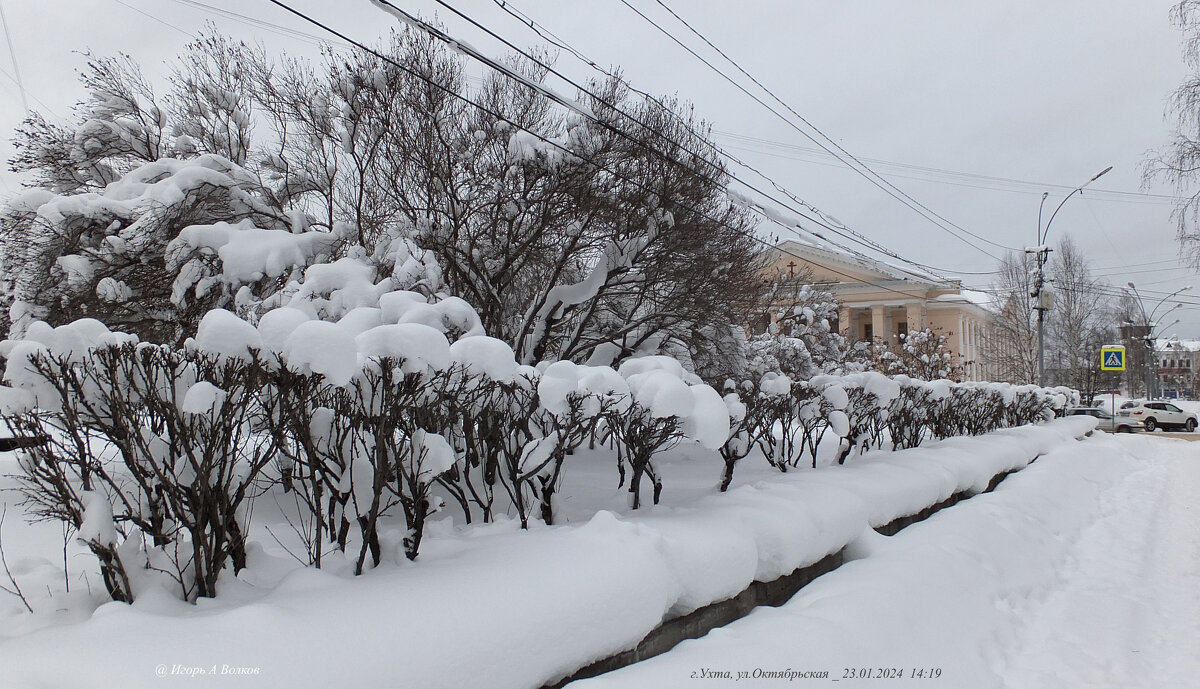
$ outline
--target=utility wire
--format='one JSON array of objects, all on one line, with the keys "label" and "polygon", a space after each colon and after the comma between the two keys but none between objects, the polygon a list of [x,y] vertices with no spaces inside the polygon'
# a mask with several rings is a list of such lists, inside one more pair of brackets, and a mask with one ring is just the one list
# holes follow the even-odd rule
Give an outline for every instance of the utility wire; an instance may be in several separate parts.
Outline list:
[{"label": "utility wire", "polygon": [[[444,31],[398,7],[388,0],[369,0],[403,22],[420,30],[516,81],[547,96],[633,144],[653,153],[666,162],[684,169],[715,185],[726,186],[725,177],[732,177],[742,184],[809,220],[853,241],[857,241],[844,232],[793,207],[730,173],[680,142],[675,142],[682,150],[701,160],[718,173],[722,179],[712,177],[666,154],[644,141],[635,139],[625,132],[601,120],[591,112],[573,101],[566,102],[554,92],[513,72],[510,68],[482,54],[471,46],[452,37]],[[443,0],[434,0],[440,5],[532,62],[548,73],[553,74],[614,112],[639,125],[656,138],[667,139],[665,135],[562,73],[552,66],[522,50],[514,44]],[[864,254],[834,241],[798,224],[794,225],[753,202],[735,198],[735,202],[754,211],[767,220],[793,233],[802,230],[848,253],[872,263],[879,263]],[[880,251],[926,270],[929,274],[918,277],[948,282],[931,268],[903,258],[875,243]],[[726,154],[684,122],[687,130],[721,155]],[[776,184],[775,186],[793,199],[823,216],[821,212]],[[669,111],[660,101],[654,100]]]},{"label": "utility wire", "polygon": [[28,118],[30,111],[28,106],[28,102],[20,74],[15,48],[12,40],[8,22],[3,7],[2,1],[0,1],[0,21],[3,25],[5,36],[7,42],[16,83],[19,90],[24,111]]},{"label": "utility wire", "polygon": [[753,234],[732,226],[721,220],[707,215],[701,210],[667,198],[637,181],[624,176],[620,172],[603,165],[588,157],[572,151],[561,144],[508,119],[501,114],[451,89],[428,76],[412,69],[317,20],[279,0],[267,0],[273,4],[305,21],[390,64],[407,74],[422,81],[454,98],[533,136],[548,145],[606,172],[664,200],[678,205],[686,210],[714,222],[769,248],[808,262],[863,284],[871,284],[890,292],[921,300],[925,296],[902,291],[878,282],[864,282],[849,274],[800,255],[775,247]]},{"label": "utility wire", "polygon": [[186,36],[192,37],[194,35],[174,24],[168,22],[122,0],[113,0],[117,3],[156,22],[174,30]]},{"label": "utility wire", "polygon": [[238,23],[256,28],[261,28],[285,37],[316,45],[328,44],[329,42],[315,35],[278,24],[252,17],[196,0],[171,0],[178,4],[229,19]]},{"label": "utility wire", "polygon": [[[573,102],[566,103],[554,92],[515,73],[510,69],[417,17],[392,4],[389,0],[370,0],[404,22],[425,32],[451,47],[465,53],[501,73],[551,98],[633,144],[652,152],[667,163],[681,167],[715,185],[726,186],[725,180],[712,177],[666,154],[644,141],[633,138],[625,132],[601,120],[588,110]],[[543,61],[519,48],[514,44],[461,11],[441,0],[434,0],[441,6],[478,28],[543,69],[561,79],[596,101],[632,122],[637,123],[656,139],[668,139],[663,133],[609,102],[585,86],[578,83]],[[675,142],[682,150],[702,161],[722,177],[730,176],[762,195],[813,222],[817,223],[854,242],[852,237],[812,217],[733,175],[680,142]],[[751,205],[751,209],[789,231],[796,232],[795,228],[775,217],[765,210]],[[817,234],[816,236],[848,252],[868,260],[869,257]],[[706,140],[688,125],[687,130],[702,140]],[[943,281],[947,280],[933,273],[932,278]],[[891,254],[907,262],[912,263],[895,254]],[[709,141],[708,146],[715,148]]]},{"label": "utility wire", "polygon": [[[634,92],[666,108],[658,98],[630,84],[613,71],[605,68],[557,35],[550,29],[516,7],[509,0],[492,0],[495,5],[539,36],[542,40],[569,53],[582,63],[610,78],[618,79]],[[1037,194],[1049,187],[1068,191],[1074,188],[1066,185],[1048,183],[979,174],[864,157],[858,157],[863,161],[921,172],[991,182],[1038,187],[1030,194]],[[834,157],[830,151],[713,129],[713,134],[725,138],[751,143],[768,145],[775,149],[780,148]],[[1092,195],[1107,194],[1130,197],[1129,202],[1139,202],[1138,198],[1150,199],[1150,203],[1171,202],[1179,200],[1177,196],[1092,188]],[[783,193],[789,193],[768,176],[724,150],[713,146],[723,155],[743,167],[750,170],[769,182]],[[968,272],[947,269],[936,269],[937,271],[964,274]],[[812,207],[813,212],[821,213],[819,209]],[[911,263],[926,269],[930,267]],[[912,179],[924,179],[917,177],[906,177]],[[748,151],[761,152],[742,148]]]},{"label": "utility wire", "polygon": [[[718,53],[729,63],[798,119],[828,142],[841,153],[871,175],[862,175],[879,186],[872,178],[876,178],[889,188],[879,187],[896,199],[896,195],[887,189],[892,189],[904,199],[897,198],[911,208],[913,203],[936,218],[960,231],[996,247],[1008,250],[1014,249],[971,232],[948,220],[912,197],[891,183],[849,152],[784,101],[678,14],[662,0],[655,1],[665,9],[691,32]],[[937,225],[953,235],[954,233],[944,226],[925,216]],[[828,150],[824,145],[809,136],[808,138],[819,146]],[[628,0],[621,0],[625,5],[630,6]],[[914,207],[920,215],[926,215]]]},{"label": "utility wire", "polygon": [[[1040,193],[1047,189],[1058,189],[1064,191],[1071,191],[1075,188],[1067,185],[960,171],[859,156],[860,160],[880,165],[894,167],[912,171],[985,182],[1032,187],[1037,189],[1029,193]],[[714,134],[721,138],[733,140],[748,145],[760,145],[774,150],[783,149],[802,154],[810,154],[822,157],[829,157],[828,153],[820,149],[714,129]],[[1174,202],[1185,198],[1172,195],[1104,189],[1088,186],[1088,193],[1094,198],[1101,194],[1128,197],[1131,202],[1147,198],[1146,203]],[[776,154],[782,157],[791,157],[784,154]],[[912,179],[927,179],[916,177],[908,177]],[[1000,188],[984,186],[978,188]],[[799,160],[804,158],[792,158]]]},{"label": "utility wire", "polygon": [[[978,251],[996,260],[1000,259],[947,227],[952,226],[966,234],[1002,249],[1016,250],[970,232],[943,218],[944,225],[930,216],[941,217],[926,208],[924,212],[917,207],[921,205],[910,197],[908,202],[904,200],[905,194],[857,160],[770,91],[729,58],[721,53],[728,61],[745,74],[799,119],[829,141],[832,146],[843,154],[839,155],[823,143],[725,73],[626,0],[619,1],[741,91],[777,116],[786,124],[829,153],[846,162],[844,156],[854,160],[859,167],[846,163],[852,169],[883,191],[924,217],[935,225]],[[680,19],[691,30],[711,45],[708,40]],[[712,47],[720,53],[719,48]]]},{"label": "utility wire", "polygon": [[[1033,196],[1040,195],[1045,188],[1019,188],[1015,186],[1000,186],[995,184],[977,183],[956,179],[940,179],[936,177],[892,172],[888,177],[959,187],[1028,195]],[[846,170],[845,164],[829,160],[827,155],[815,156],[796,155],[774,150],[765,150],[739,145],[735,142],[726,146],[739,151],[788,160],[800,161],[809,164]],[[1173,197],[1161,195],[1144,195],[1131,192],[1117,192],[1111,191],[1103,193],[1114,194],[1122,194],[1126,196],[1093,196],[1094,200],[1141,205],[1174,205]],[[724,139],[728,135],[717,135]],[[1053,185],[1057,187],[1065,187],[1065,185]]]},{"label": "utility wire", "polygon": [[[532,30],[542,39],[571,54],[586,65],[610,78],[618,81],[632,91],[655,103],[699,140],[719,155],[752,172],[768,182],[778,191],[819,217],[813,217],[764,191],[725,169],[720,172],[759,194],[807,220],[850,241],[862,244],[870,249],[918,268],[937,279],[946,280],[939,272],[961,272],[948,269],[936,268],[904,257],[838,221],[784,187],[766,174],[713,143],[708,136],[699,133],[687,122],[656,97],[631,85],[619,75],[603,67],[504,0],[492,0],[505,12]],[[509,47],[595,98],[594,94],[552,68],[526,53],[441,0],[435,1],[505,43]],[[869,260],[873,259],[800,225],[794,227],[771,217],[762,208],[753,208],[756,212],[803,239],[799,231],[812,235],[843,250]],[[636,121],[613,104],[605,102],[605,105]],[[639,121],[643,127],[653,132],[649,126]],[[699,154],[689,150],[692,155],[703,158]]]}]

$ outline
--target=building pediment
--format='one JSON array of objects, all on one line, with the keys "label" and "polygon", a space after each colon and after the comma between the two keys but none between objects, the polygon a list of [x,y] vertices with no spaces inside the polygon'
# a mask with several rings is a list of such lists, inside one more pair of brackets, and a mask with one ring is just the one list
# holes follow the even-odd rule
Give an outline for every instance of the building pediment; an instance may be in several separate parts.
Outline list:
[{"label": "building pediment", "polygon": [[883,285],[902,284],[909,289],[916,287],[931,289],[951,290],[955,287],[933,276],[892,266],[865,256],[859,256],[823,248],[793,240],[784,240],[771,249],[773,253],[769,273],[787,278],[797,276],[806,270],[811,274],[813,282],[819,284],[859,283]]}]

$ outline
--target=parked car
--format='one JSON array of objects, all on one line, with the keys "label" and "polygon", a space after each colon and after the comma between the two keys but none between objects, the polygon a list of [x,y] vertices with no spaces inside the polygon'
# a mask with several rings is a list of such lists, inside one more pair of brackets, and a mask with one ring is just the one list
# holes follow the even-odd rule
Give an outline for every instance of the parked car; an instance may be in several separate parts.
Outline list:
[{"label": "parked car", "polygon": [[1066,410],[1066,415],[1087,415],[1098,419],[1097,428],[1112,433],[1131,433],[1146,430],[1142,421],[1132,417],[1127,418],[1122,416],[1114,417],[1108,410],[1094,407],[1079,407]]},{"label": "parked car", "polygon": [[1188,413],[1172,403],[1163,401],[1132,401],[1124,404],[1118,412],[1118,418],[1133,421],[1141,421],[1146,431],[1152,431],[1160,427],[1166,430],[1184,430],[1188,432],[1194,432],[1200,423],[1195,414]]}]

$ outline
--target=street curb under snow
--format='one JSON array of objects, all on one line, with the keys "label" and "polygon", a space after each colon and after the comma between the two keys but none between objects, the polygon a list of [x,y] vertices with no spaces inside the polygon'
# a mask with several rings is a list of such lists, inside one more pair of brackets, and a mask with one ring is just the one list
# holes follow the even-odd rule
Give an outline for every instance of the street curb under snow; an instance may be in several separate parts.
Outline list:
[{"label": "street curb under snow", "polygon": [[[819,560],[769,581],[755,580],[735,596],[710,603],[688,613],[666,619],[631,648],[598,660],[555,682],[545,685],[542,689],[558,689],[571,682],[610,672],[667,652],[683,641],[702,637],[715,628],[724,626],[744,617],[760,606],[778,607],[786,603],[799,591],[818,577],[836,570],[846,561],[847,545]],[[994,473],[981,491],[977,480],[940,501],[930,504],[918,511],[898,516],[883,524],[872,521],[871,528],[881,535],[890,536],[911,525],[976,494],[990,492],[1008,476],[1035,461],[1048,447],[1017,465]],[[1086,422],[1068,430],[1071,437],[1078,439],[1090,434],[1095,425]],[[1059,442],[1066,441],[1068,437],[1060,437]],[[1074,424],[1074,418],[1066,423]]]}]

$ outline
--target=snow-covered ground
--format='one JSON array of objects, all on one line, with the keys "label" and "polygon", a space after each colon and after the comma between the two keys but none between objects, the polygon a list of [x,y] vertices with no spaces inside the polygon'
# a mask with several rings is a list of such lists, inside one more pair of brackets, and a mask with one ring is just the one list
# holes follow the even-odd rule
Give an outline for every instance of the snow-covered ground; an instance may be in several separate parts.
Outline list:
[{"label": "snow-covered ground", "polygon": [[[630,646],[663,618],[730,596],[754,579],[767,580],[849,544],[852,561],[812,583],[781,609],[765,609],[655,659],[572,686],[691,687],[700,675],[749,673],[793,671],[828,672],[827,679],[792,680],[854,686],[880,683],[846,678],[846,670],[901,670],[906,679],[884,681],[889,685],[966,687],[1187,686],[1200,670],[1192,651],[1200,639],[1200,512],[1200,446],[1142,435],[1071,440],[1085,419],[1073,419],[1040,428],[1010,429],[979,438],[954,439],[907,451],[872,453],[850,465],[777,474],[746,459],[729,494],[713,494],[719,468],[710,457],[684,447],[664,463],[666,504],[634,513],[623,510],[611,473],[578,471],[574,484],[563,487],[565,525],[520,531],[512,520],[486,526],[438,525],[416,564],[398,558],[360,577],[301,568],[263,534],[242,577],[224,582],[218,598],[192,606],[163,596],[143,595],[134,606],[95,603],[87,594],[85,561],[72,550],[72,596],[63,596],[61,532],[51,524],[28,526],[15,517],[12,493],[4,534],[8,562],[19,581],[56,591],[30,593],[37,615],[21,612],[19,600],[0,595],[0,687],[159,687],[186,680],[190,686],[265,686],[536,687],[593,660]],[[1020,466],[1036,453],[1044,456],[1000,486],[887,538],[868,529],[965,488],[979,488],[993,472]],[[763,686],[787,680],[758,678]]]},{"label": "snow-covered ground", "polygon": [[738,686],[775,686],[780,679],[753,678],[757,672],[827,672],[828,678],[804,680],[811,686],[838,680],[838,686],[937,686],[983,688],[1142,687],[1196,687],[1200,667],[1200,485],[1200,449],[1192,444],[1143,436],[1104,436],[1053,453],[1005,481],[995,492],[966,501],[890,538],[868,535],[854,547],[861,558],[814,582],[780,609],[765,608],[702,639],[683,643],[669,654],[575,685],[581,689],[694,686],[694,678],[748,673]]}]

